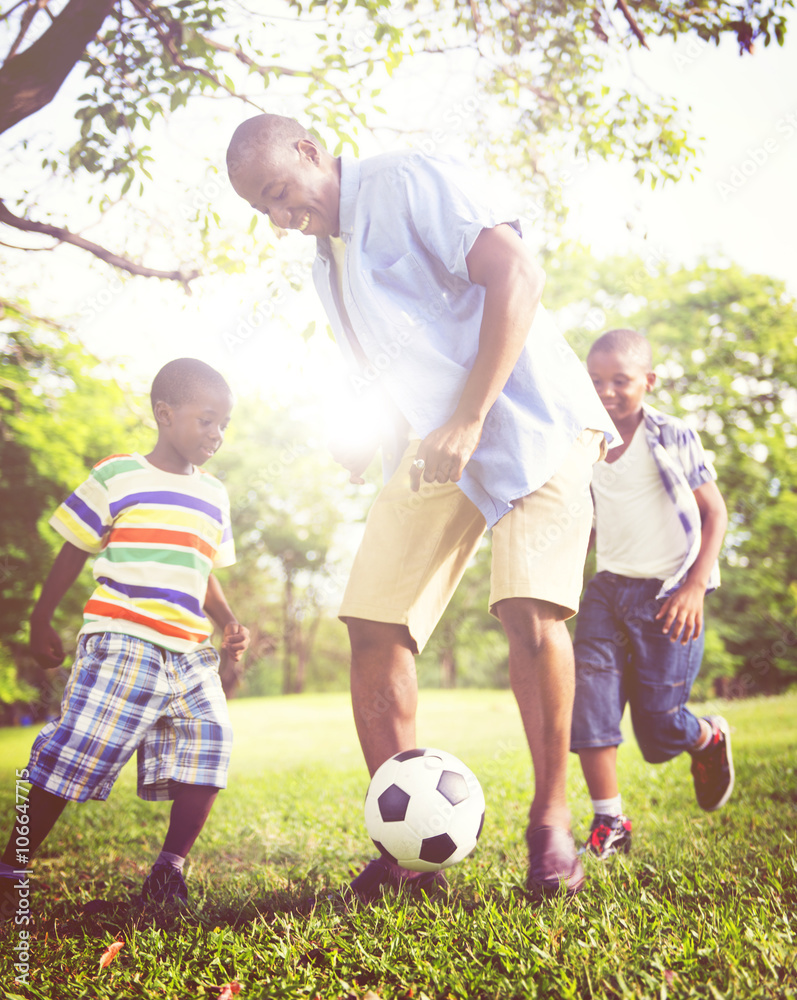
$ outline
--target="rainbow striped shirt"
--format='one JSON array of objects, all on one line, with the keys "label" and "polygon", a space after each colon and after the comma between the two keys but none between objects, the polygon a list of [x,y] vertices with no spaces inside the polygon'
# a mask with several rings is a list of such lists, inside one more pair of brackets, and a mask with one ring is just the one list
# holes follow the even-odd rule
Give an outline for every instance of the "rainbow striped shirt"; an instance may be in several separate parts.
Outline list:
[{"label": "rainbow striped shirt", "polygon": [[110,456],[95,465],[89,477],[58,508],[49,522],[65,540],[84,551],[97,554],[93,569],[97,586],[84,608],[83,634],[109,631],[135,636],[175,652],[190,652],[209,640],[213,627],[203,610],[210,570],[234,564],[235,558],[228,497],[222,482],[199,468],[191,475],[172,474],[158,469],[137,453]]}]

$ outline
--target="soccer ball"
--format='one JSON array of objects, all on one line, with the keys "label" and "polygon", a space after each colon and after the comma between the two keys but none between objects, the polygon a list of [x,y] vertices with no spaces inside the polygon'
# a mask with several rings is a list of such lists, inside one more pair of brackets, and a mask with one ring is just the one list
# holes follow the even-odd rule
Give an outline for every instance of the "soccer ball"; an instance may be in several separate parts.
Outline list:
[{"label": "soccer ball", "polygon": [[382,855],[409,870],[427,872],[447,868],[473,852],[482,829],[485,809],[484,795],[477,778],[463,762],[448,752],[435,749],[415,749],[398,753],[383,763],[373,775],[365,799],[365,820],[367,831]]}]

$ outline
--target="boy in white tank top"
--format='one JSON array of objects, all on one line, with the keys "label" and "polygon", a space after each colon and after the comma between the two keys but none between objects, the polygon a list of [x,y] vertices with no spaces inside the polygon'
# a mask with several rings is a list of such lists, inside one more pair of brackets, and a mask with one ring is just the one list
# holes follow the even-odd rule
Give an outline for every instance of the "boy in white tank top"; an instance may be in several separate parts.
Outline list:
[{"label": "boy in white tank top", "polygon": [[611,330],[594,342],[587,360],[588,371],[606,409],[622,437],[622,444],[610,451],[605,462],[594,465],[592,487],[595,509],[596,574],[587,586],[575,629],[576,686],[571,747],[579,756],[595,813],[584,849],[603,858],[631,847],[631,822],[623,813],[617,775],[617,746],[622,742],[620,723],[626,703],[630,705],[635,737],[647,762],[661,763],[685,751],[692,755],[692,772],[698,804],[709,812],[725,804],[732,791],[734,779],[728,724],[722,717],[697,718],[685,707],[703,656],[703,597],[719,584],[717,561],[727,523],[725,504],[697,435],[682,421],[644,405],[644,396],[655,384],[650,345],[644,337],[632,330]]}]

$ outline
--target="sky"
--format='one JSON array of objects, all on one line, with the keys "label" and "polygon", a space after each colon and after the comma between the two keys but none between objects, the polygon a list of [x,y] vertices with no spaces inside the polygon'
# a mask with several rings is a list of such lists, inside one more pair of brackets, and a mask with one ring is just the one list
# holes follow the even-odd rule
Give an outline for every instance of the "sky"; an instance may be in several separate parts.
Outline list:
[{"label": "sky", "polygon": [[[698,149],[696,178],[652,190],[637,184],[626,165],[594,162],[574,175],[564,192],[570,208],[566,234],[591,246],[597,255],[634,253],[660,261],[689,264],[702,254],[722,255],[749,270],[780,277],[797,296],[797,82],[794,30],[784,46],[759,47],[753,56],[740,57],[732,40],[716,48],[691,39],[651,41],[651,51],[636,50],[613,72],[634,74],[642,85],[673,96],[682,107],[692,106],[686,118]],[[274,307],[262,297],[267,268],[197,283],[191,298],[167,283],[141,278],[123,283],[114,272],[70,248],[59,252],[47,282],[36,281],[35,295],[44,309],[72,314],[74,336],[103,358],[114,358],[124,365],[125,378],[145,389],[160,364],[182,354],[199,356],[220,368],[241,391],[259,390],[286,401],[298,382],[322,399],[330,367],[337,362],[336,350],[324,333],[325,322],[310,286],[298,296],[285,292]],[[442,113],[457,105],[467,111],[468,89],[466,70],[437,76],[397,73],[385,100],[403,126],[415,130],[410,138],[383,137],[363,142],[364,155],[395,144],[423,146],[425,137],[438,131]],[[226,100],[214,120],[202,125],[202,146],[196,144],[197,123],[183,122],[170,132],[174,171],[185,172],[193,160],[221,167],[228,137],[241,119],[254,113]],[[224,174],[201,173],[195,196],[208,199],[226,222],[248,228],[252,211],[230,190]],[[279,244],[279,257],[294,259],[299,268],[309,268],[315,241],[292,233]],[[302,107],[296,98],[276,92],[271,109],[288,114]],[[436,144],[446,152],[467,155],[459,135],[452,133]],[[39,114],[43,125],[56,128],[59,100]],[[506,201],[515,193],[502,177],[491,181]],[[532,220],[525,222],[532,242],[546,238]],[[314,320],[319,332],[307,342],[299,334]],[[264,240],[276,241],[264,219],[257,230]],[[40,273],[41,259],[28,261],[32,273]]]}]

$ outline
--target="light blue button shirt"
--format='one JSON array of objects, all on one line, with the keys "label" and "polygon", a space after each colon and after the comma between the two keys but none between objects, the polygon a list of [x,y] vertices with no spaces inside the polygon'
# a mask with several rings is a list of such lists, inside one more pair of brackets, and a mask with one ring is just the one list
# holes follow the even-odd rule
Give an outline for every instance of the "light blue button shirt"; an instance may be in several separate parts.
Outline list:
[{"label": "light blue button shirt", "polygon": [[[491,212],[471,191],[475,179],[459,163],[414,152],[387,153],[363,161],[341,158],[340,235],[346,246],[341,303],[328,239],[318,239],[313,277],[338,343],[350,367],[352,388],[359,394],[375,389],[387,395],[406,421],[390,443],[383,441],[383,471],[387,480],[401,457],[407,425],[423,438],[446,421],[454,411],[478,351],[485,288],[469,280],[466,258],[480,232],[507,221],[520,234],[520,224]],[[539,489],[556,471],[579,434],[587,428],[603,431],[610,439],[617,434],[583,366],[541,305],[530,328],[526,345],[508,381],[487,416],[480,442],[458,484],[483,514],[489,528],[511,509],[512,501]],[[351,345],[354,335],[370,364],[359,364]]]}]

